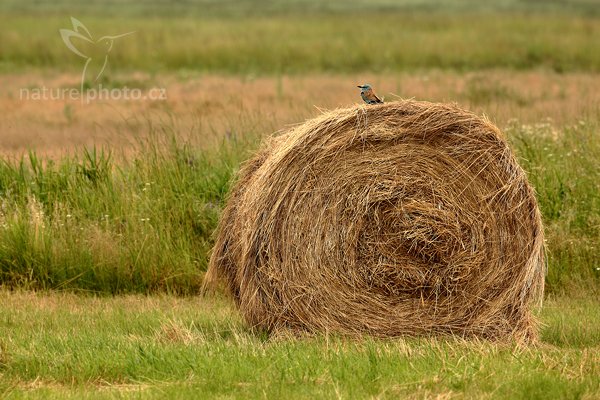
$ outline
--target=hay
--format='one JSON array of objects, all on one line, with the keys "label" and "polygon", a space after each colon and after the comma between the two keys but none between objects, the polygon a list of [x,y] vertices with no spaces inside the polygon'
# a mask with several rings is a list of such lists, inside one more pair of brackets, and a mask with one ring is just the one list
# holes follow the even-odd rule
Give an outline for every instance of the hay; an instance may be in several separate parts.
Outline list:
[{"label": "hay", "polygon": [[529,308],[542,299],[544,283],[544,244],[541,217],[532,188],[498,129],[487,121],[453,105],[411,101],[403,101],[374,106],[358,106],[329,112],[266,141],[256,156],[242,167],[219,224],[206,282],[224,278],[246,321],[253,327],[271,332],[284,330],[389,336],[445,333],[494,339],[534,340],[537,329]]}]

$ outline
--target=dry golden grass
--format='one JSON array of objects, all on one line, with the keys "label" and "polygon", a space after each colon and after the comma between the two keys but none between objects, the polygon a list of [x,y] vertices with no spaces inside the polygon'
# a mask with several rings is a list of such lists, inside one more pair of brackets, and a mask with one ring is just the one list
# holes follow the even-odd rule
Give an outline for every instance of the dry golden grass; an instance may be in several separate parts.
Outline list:
[{"label": "dry golden grass", "polygon": [[453,105],[407,100],[372,106],[363,105],[331,111],[294,128],[284,134],[267,140],[254,158],[243,167],[220,220],[206,281],[210,284],[223,277],[247,322],[253,327],[270,332],[293,331],[339,332],[351,335],[370,334],[380,336],[442,333],[500,339],[532,340],[538,335],[529,307],[541,303],[544,285],[544,239],[541,215],[531,186],[499,130],[487,121]]},{"label": "dry golden grass", "polygon": [[332,109],[361,101],[355,84],[368,82],[389,101],[399,97],[433,101],[455,102],[478,113],[485,113],[501,127],[513,118],[525,123],[538,122],[549,117],[559,125],[570,122],[590,113],[598,113],[600,101],[600,81],[597,74],[587,73],[558,74],[544,71],[523,72],[491,71],[463,74],[443,72],[380,75],[335,75],[264,77],[190,76],[164,75],[152,77],[138,73],[120,77],[110,87],[139,87],[145,90],[155,87],[167,88],[167,101],[102,101],[85,104],[74,101],[47,101],[19,100],[20,89],[44,86],[50,88],[78,87],[80,76],[37,72],[4,74],[0,76],[0,108],[1,154],[15,155],[32,148],[44,154],[56,155],[71,151],[78,147],[96,144],[122,149],[134,146],[137,138],[146,136],[152,130],[160,134],[173,132],[180,136],[192,135],[199,142],[209,142],[229,132],[240,133],[251,132],[270,133],[318,114],[318,109]]}]

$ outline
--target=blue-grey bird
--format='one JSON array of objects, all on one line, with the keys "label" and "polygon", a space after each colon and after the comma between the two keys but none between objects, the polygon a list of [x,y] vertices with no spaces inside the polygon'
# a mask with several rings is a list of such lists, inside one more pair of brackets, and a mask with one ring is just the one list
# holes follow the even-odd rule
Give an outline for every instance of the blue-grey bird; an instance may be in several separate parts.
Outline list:
[{"label": "blue-grey bird", "polygon": [[373,90],[369,84],[365,84],[363,85],[358,85],[357,87],[361,89],[361,96],[365,103],[370,104],[380,104],[384,102],[375,94]]}]

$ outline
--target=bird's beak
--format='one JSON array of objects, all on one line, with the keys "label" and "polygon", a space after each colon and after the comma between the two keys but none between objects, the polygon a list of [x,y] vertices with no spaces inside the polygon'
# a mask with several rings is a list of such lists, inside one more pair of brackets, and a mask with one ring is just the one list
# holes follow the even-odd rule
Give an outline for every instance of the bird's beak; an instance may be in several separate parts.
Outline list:
[{"label": "bird's beak", "polygon": [[115,39],[119,38],[135,33],[135,31],[131,31],[133,32],[130,32],[118,35],[112,36],[108,36],[107,38],[111,39]]},{"label": "bird's beak", "polygon": [[360,85],[356,86],[359,88],[362,88],[362,86]]}]

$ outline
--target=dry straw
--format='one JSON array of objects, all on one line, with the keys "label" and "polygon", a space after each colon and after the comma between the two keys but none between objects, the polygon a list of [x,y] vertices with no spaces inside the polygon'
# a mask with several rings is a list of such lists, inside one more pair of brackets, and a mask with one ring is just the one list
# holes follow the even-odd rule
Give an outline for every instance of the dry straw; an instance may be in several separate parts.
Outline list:
[{"label": "dry straw", "polygon": [[497,339],[533,340],[538,332],[529,308],[542,300],[544,284],[544,244],[541,217],[531,186],[499,130],[488,121],[452,105],[413,101],[401,101],[374,106],[358,106],[328,112],[265,142],[257,155],[242,167],[220,221],[206,279],[209,284],[220,278],[225,281],[247,322],[255,328],[275,332],[287,331],[334,332],[351,335],[369,334],[381,337],[443,333]]}]

